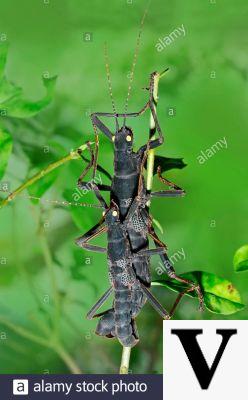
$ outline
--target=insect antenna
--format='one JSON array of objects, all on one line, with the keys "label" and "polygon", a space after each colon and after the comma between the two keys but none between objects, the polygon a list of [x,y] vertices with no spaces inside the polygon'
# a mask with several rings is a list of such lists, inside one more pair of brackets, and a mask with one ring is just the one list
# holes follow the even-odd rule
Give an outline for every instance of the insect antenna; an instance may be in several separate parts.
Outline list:
[{"label": "insect antenna", "polygon": [[[136,43],[133,60],[130,76],[129,80],[127,97],[126,100],[124,108],[124,113],[126,114],[128,110],[128,105],[131,94],[132,86],[134,78],[135,67],[136,67],[139,50],[141,41],[141,38],[145,21],[148,11],[151,1],[152,0],[150,0],[144,12],[143,16],[141,20],[140,26],[137,38]],[[126,118],[126,117],[124,117],[124,124],[125,126]]]},{"label": "insect antenna", "polygon": [[[113,94],[112,84],[110,70],[110,66],[108,52],[107,44],[105,41],[104,46],[104,55],[106,71],[107,75],[108,87],[110,97],[112,105],[113,113],[115,114],[117,113]],[[93,179],[95,178],[97,167],[98,160],[99,146],[99,137],[97,129],[97,128],[93,123],[95,138],[95,149],[94,153],[93,170]],[[116,126],[116,131],[119,129],[117,116],[115,116]]]},{"label": "insect antenna", "polygon": [[117,113],[114,99],[113,94],[112,84],[110,71],[110,67],[108,51],[107,43],[105,41],[104,46],[104,54],[105,64],[107,76],[108,85],[109,93],[112,105],[113,113],[115,114]]},{"label": "insect antenna", "polygon": [[[23,193],[19,193],[18,196],[18,197],[22,197],[26,199],[32,200],[36,200],[40,202],[40,203],[44,203],[57,205],[64,206],[81,207],[98,208],[100,209],[105,208],[99,204],[93,204],[81,202],[72,202],[64,200],[56,200],[48,199],[36,196],[28,195]],[[4,192],[5,193],[9,196],[13,195],[12,194],[11,192],[6,190],[0,189],[0,192]],[[12,201],[11,199],[7,202],[11,202]],[[0,203],[0,209],[1,207],[1,201]]]}]

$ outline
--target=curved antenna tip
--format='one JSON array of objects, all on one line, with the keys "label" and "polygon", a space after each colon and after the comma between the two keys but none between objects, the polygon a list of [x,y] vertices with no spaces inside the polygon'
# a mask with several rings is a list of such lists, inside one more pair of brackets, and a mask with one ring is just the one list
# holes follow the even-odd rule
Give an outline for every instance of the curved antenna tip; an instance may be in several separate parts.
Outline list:
[{"label": "curved antenna tip", "polygon": [[170,69],[168,66],[167,68],[160,73],[159,72],[159,76],[160,78],[164,76]]}]

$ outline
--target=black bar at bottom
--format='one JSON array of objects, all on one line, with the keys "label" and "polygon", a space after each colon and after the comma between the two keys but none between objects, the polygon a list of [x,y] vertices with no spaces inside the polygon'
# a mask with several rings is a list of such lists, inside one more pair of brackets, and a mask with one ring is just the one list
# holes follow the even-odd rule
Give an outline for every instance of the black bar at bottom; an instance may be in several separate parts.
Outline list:
[{"label": "black bar at bottom", "polygon": [[124,399],[133,400],[149,400],[155,395],[156,400],[163,400],[163,382],[162,375],[0,375],[0,392],[2,400],[14,400],[18,399],[39,400],[61,400],[66,399],[70,400],[79,399],[91,400],[95,399],[112,400],[120,400]]}]

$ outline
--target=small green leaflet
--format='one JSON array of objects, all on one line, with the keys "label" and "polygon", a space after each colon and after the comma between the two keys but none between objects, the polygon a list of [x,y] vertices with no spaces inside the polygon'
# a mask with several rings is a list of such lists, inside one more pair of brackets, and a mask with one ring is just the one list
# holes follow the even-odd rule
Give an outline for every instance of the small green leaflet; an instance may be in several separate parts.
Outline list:
[{"label": "small green leaflet", "polygon": [[[195,271],[190,273],[182,274],[181,277],[188,279],[195,282],[199,284],[202,290],[204,298],[204,303],[207,309],[212,312],[220,314],[227,315],[233,314],[241,310],[245,307],[244,304],[242,304],[240,295],[238,291],[231,282],[225,279],[219,277],[214,274],[201,271]],[[160,286],[165,287],[177,292],[182,292],[189,287],[188,286],[177,281],[173,279],[173,280],[166,279],[164,280],[159,280],[152,283],[153,286]],[[191,292],[186,295],[193,297],[197,296],[195,292]]]},{"label": "small green leaflet", "polygon": [[5,130],[1,128],[0,129],[0,179],[3,177],[7,166],[10,155],[11,155],[13,142],[12,143],[12,138],[9,133]]},{"label": "small green leaflet", "polygon": [[181,169],[187,166],[188,165],[184,163],[183,158],[170,158],[157,155],[155,155],[154,165],[154,169],[153,174],[156,175],[158,166],[162,167],[161,168],[161,171],[162,173],[172,169]]},{"label": "small green leaflet", "polygon": [[52,101],[57,77],[47,78],[43,78],[43,85],[46,90],[46,94],[42,99],[35,102],[26,100],[23,95],[23,90],[7,79],[4,73],[5,68],[6,64],[8,47],[6,44],[0,44],[0,115],[3,117],[28,118],[34,116],[46,107]]},{"label": "small green leaflet", "polygon": [[234,256],[233,262],[234,268],[236,272],[247,271],[248,269],[248,245],[244,245],[237,250]]}]

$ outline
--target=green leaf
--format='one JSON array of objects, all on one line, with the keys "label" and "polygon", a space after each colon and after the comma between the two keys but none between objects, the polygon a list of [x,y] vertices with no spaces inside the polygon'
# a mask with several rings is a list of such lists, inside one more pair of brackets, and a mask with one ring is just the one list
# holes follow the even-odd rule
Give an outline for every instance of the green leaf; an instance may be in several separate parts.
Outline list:
[{"label": "green leaf", "polygon": [[16,269],[13,265],[11,268],[6,264],[5,265],[6,260],[4,257],[0,257],[1,272],[0,277],[0,287],[3,286],[7,286],[11,285],[14,281],[17,273]]},{"label": "green leaf", "polygon": [[[28,191],[31,196],[34,196],[39,198],[43,196],[46,191],[53,185],[57,178],[60,171],[59,169],[56,169],[46,175],[41,179],[40,179],[34,184],[28,188]],[[38,201],[38,200],[33,199],[31,200],[35,205]],[[34,175],[35,171],[32,171],[31,176]]]},{"label": "green leaf", "polygon": [[0,83],[4,75],[4,72],[7,59],[8,45],[6,42],[1,42],[0,45]]},{"label": "green leaf", "polygon": [[34,167],[36,166],[40,168],[45,167],[53,162],[57,161],[58,159],[63,157],[65,153],[66,149],[58,143],[54,141],[46,141],[47,150],[45,152],[45,147],[40,145],[40,144],[19,140],[20,144],[21,142],[22,149],[28,157],[30,161]]},{"label": "green leaf", "polygon": [[153,170],[154,176],[157,172],[157,169],[159,165],[161,167],[161,171],[162,173],[172,169],[181,169],[187,166],[188,165],[184,163],[183,158],[169,158],[157,155],[155,155],[154,168],[154,172]]},{"label": "green leaf", "polygon": [[[231,282],[225,279],[219,277],[214,274],[200,271],[196,271],[186,274],[182,274],[181,277],[188,279],[200,285],[204,298],[204,302],[207,309],[212,312],[225,315],[229,315],[237,312],[241,310],[245,307],[241,302],[241,298],[238,291]],[[166,280],[153,281],[152,286],[162,286],[170,289],[177,292],[182,292],[189,287],[188,286],[177,281],[173,279],[173,280],[166,279]],[[191,297],[196,297],[197,295],[194,291],[186,294]]]},{"label": "green leaf", "polygon": [[5,172],[8,162],[8,160],[12,151],[12,144],[13,146],[12,138],[8,132],[7,131],[0,128],[0,179],[2,178]]},{"label": "green leaf", "polygon": [[243,246],[237,250],[234,256],[233,262],[235,271],[237,272],[246,271],[248,270],[248,245],[245,245]]},{"label": "green leaf", "polygon": [[86,276],[85,274],[89,268],[85,268],[85,265],[83,265],[83,260],[84,252],[81,250],[83,249],[75,248],[73,251],[74,258],[74,262],[70,267],[70,268],[72,279],[79,280],[86,280]]},{"label": "green leaf", "polygon": [[46,107],[53,100],[55,86],[57,77],[47,78],[43,78],[43,84],[46,90],[46,94],[41,100],[35,101],[29,101],[24,98],[22,89],[13,83],[8,80],[4,74],[5,69],[6,65],[8,47],[6,43],[0,45],[0,111],[1,115],[7,117],[24,118],[28,118],[34,116]]},{"label": "green leaf", "polygon": [[[8,93],[9,97],[3,101],[0,105],[0,109],[4,110],[7,117],[24,118],[28,118],[34,116],[41,111],[47,106],[49,105],[53,98],[54,91],[57,77],[53,77],[47,79],[43,78],[43,83],[46,90],[46,94],[41,100],[34,102],[29,101],[23,98],[23,94],[21,89],[13,85],[8,87]],[[2,93],[3,89],[2,85],[0,85],[0,97],[2,97]],[[6,92],[6,81],[5,83],[4,88]]]}]

